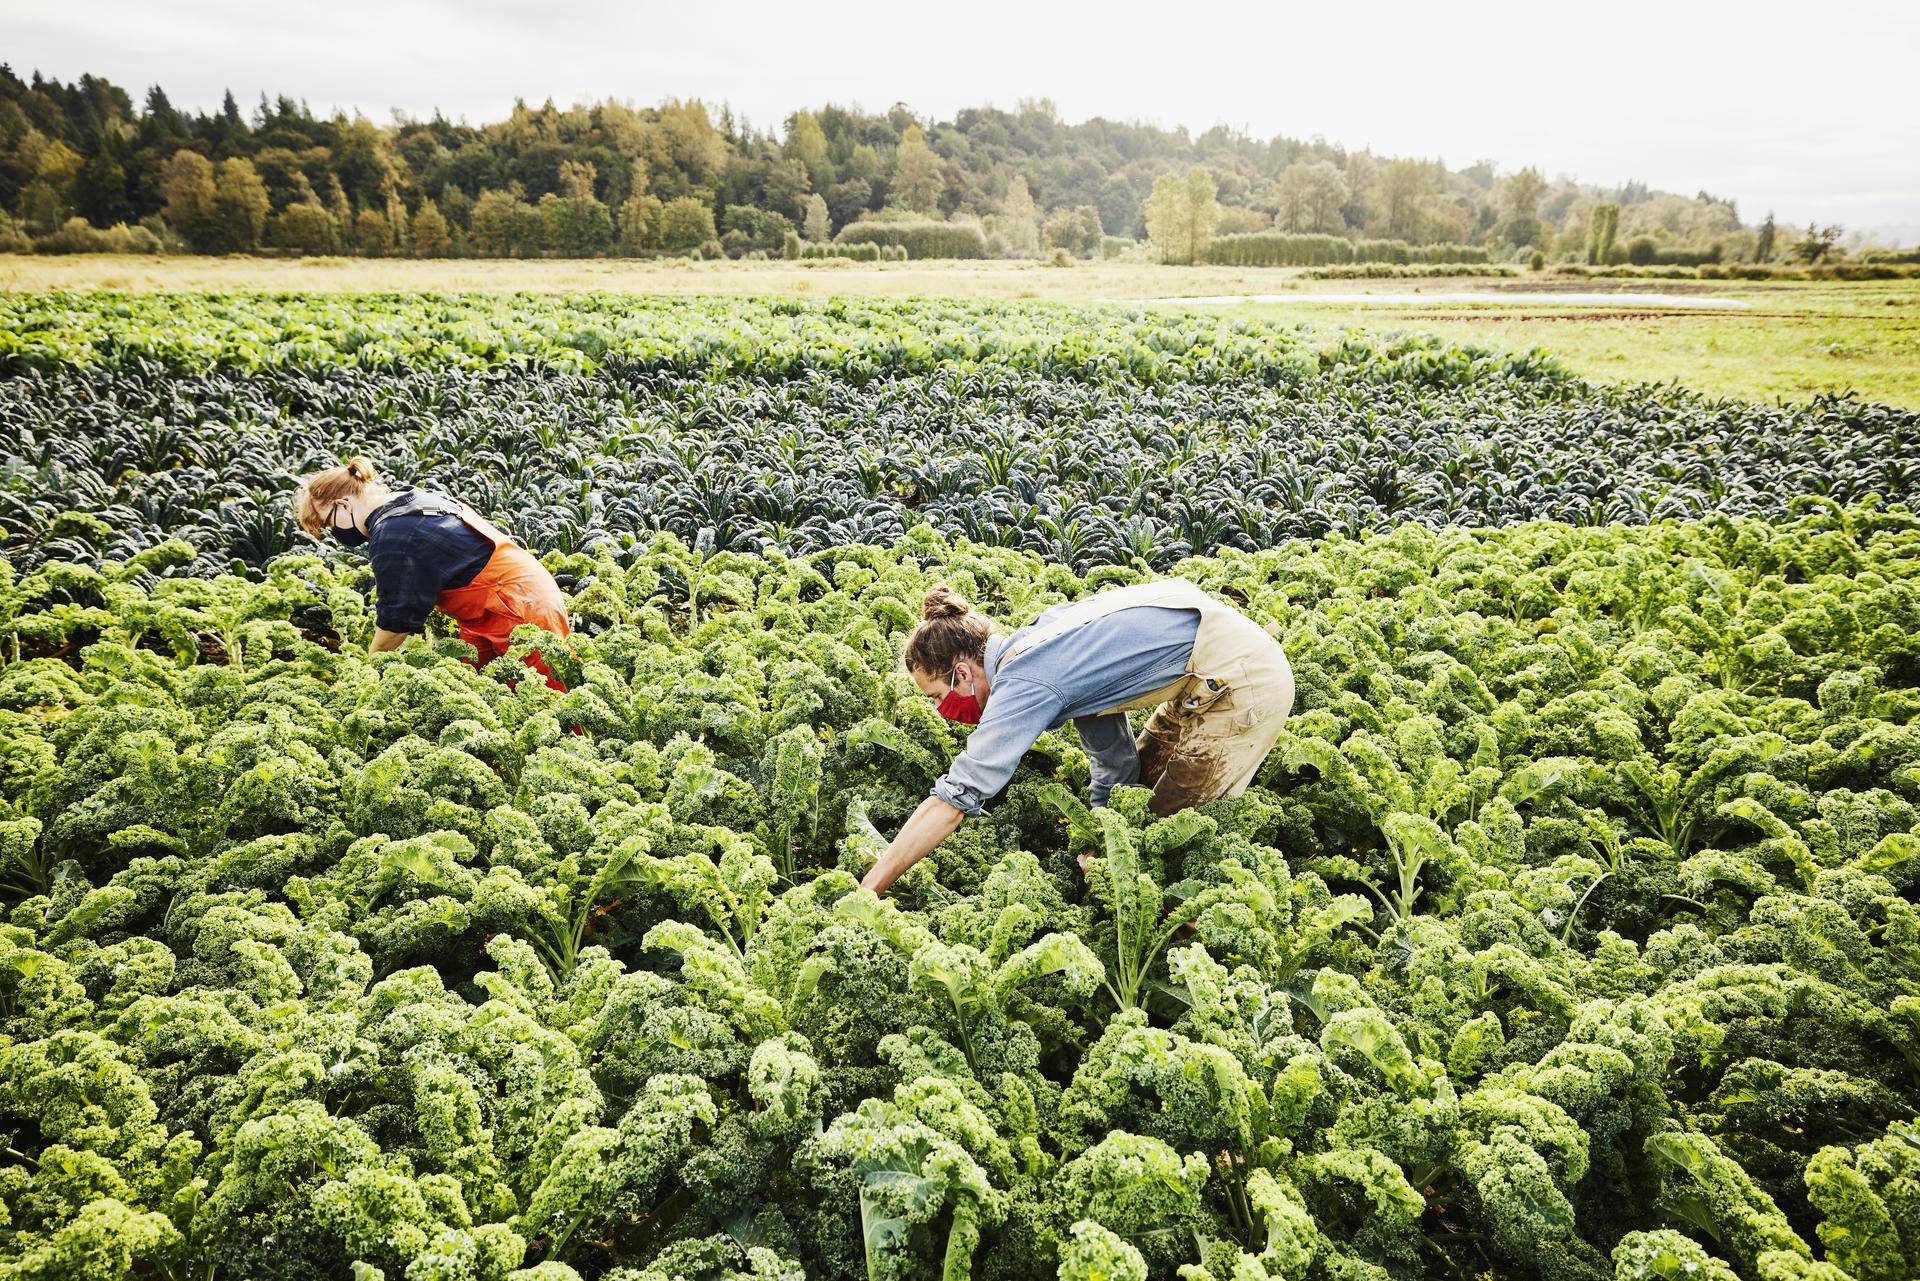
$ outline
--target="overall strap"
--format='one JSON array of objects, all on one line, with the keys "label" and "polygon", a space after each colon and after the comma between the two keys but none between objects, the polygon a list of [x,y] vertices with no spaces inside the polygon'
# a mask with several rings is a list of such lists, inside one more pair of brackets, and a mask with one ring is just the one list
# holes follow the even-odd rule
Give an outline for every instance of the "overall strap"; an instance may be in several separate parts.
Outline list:
[{"label": "overall strap", "polygon": [[458,501],[434,493],[422,493],[415,501],[415,505],[409,514],[457,516],[464,519],[471,510]]},{"label": "overall strap", "polygon": [[1062,618],[1028,636],[1021,636],[1011,643],[1001,659],[1003,665],[1038,647],[1075,629],[1111,616],[1126,609],[1164,607],[1200,609],[1213,603],[1196,587],[1185,579],[1169,579],[1109,591],[1073,604]]},{"label": "overall strap", "polygon": [[459,519],[475,532],[497,547],[516,542],[513,538],[465,503],[430,491],[417,491],[412,510],[403,514],[449,516]]}]

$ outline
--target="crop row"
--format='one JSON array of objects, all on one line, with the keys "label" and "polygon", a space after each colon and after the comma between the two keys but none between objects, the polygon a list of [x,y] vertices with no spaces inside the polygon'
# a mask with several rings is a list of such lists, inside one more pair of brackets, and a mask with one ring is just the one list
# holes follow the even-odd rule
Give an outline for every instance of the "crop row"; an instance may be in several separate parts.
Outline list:
[{"label": "crop row", "polygon": [[583,624],[562,692],[456,662],[454,641],[367,656],[371,616],[352,573],[309,556],[277,560],[260,581],[164,576],[193,551],[167,543],[134,560],[0,573],[0,1124],[8,1274],[328,1279],[354,1274],[536,1281],[755,1278],[1146,1278],[1501,1278],[1891,1281],[1918,1275],[1920,863],[1920,523],[1904,510],[1818,505],[1799,519],[1437,533],[1418,528],[1190,561],[1180,571],[1280,630],[1301,690],[1291,723],[1249,795],[1153,823],[1132,789],[1096,815],[1075,801],[1089,765],[1070,733],[1045,736],[999,803],[877,901],[853,882],[961,742],[897,668],[897,646],[929,581],[951,580],[1010,625],[1111,580],[913,530],[897,548],[700,556],[663,534],[626,557],[550,554]]},{"label": "crop row", "polygon": [[[437,359],[400,367],[285,363],[192,372],[142,356],[20,371],[0,380],[0,526],[14,558],[124,556],[172,535],[196,545],[202,574],[312,546],[285,515],[284,495],[299,474],[363,451],[395,478],[443,489],[479,506],[537,548],[635,555],[655,529],[710,549],[809,551],[856,542],[887,543],[914,527],[1033,552],[1076,569],[1137,560],[1157,569],[1225,547],[1253,551],[1292,537],[1358,533],[1399,524],[1497,526],[1544,518],[1589,525],[1724,513],[1784,517],[1798,496],[1909,498],[1920,483],[1920,414],[1838,398],[1782,407],[1712,401],[1670,389],[1606,389],[1538,371],[1494,370],[1484,357],[1450,349],[1421,356],[1349,340],[1302,364],[1279,360],[1242,373],[1154,382],[1092,362],[1054,373],[1001,360],[853,376],[844,364],[785,365],[780,377],[749,374],[738,350],[712,367],[673,370],[609,359],[591,373],[536,364],[471,368]],[[251,321],[207,302],[187,305],[180,329],[224,350]],[[423,304],[312,302],[321,320],[400,323]],[[652,303],[648,314],[671,329],[731,314]],[[553,320],[550,308],[515,299],[502,316]],[[1152,330],[1162,346],[1201,350],[1188,330]],[[938,331],[943,308],[888,312]],[[873,333],[849,321],[839,337],[855,346]],[[1282,331],[1262,332],[1277,352],[1297,341]],[[687,350],[723,351],[717,330]]]},{"label": "crop row", "polygon": [[1335,367],[1371,377],[1405,377],[1462,382],[1513,375],[1559,377],[1541,352],[1511,357],[1414,335],[1379,344],[1347,340],[1343,332],[1110,309],[1074,309],[1028,304],[837,299],[818,302],[748,298],[675,299],[593,294],[563,297],[522,294],[261,295],[64,293],[0,294],[0,374],[77,365],[155,362],[177,371],[350,366],[385,369],[424,365],[646,371],[780,378],[827,372],[852,383],[885,374],[926,374],[954,366],[997,365],[1047,374],[1166,381],[1251,377],[1273,383]]}]

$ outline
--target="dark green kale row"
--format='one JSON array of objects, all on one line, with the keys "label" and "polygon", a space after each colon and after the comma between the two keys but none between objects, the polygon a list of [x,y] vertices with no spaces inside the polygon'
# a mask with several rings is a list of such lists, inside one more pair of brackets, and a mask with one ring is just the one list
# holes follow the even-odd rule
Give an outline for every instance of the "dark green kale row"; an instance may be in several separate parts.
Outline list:
[{"label": "dark green kale row", "polygon": [[914,529],[895,547],[698,555],[664,534],[616,554],[548,554],[584,624],[558,695],[507,658],[476,672],[450,639],[369,658],[370,615],[351,571],[307,555],[278,559],[258,579],[180,576],[188,546],[0,572],[0,1278],[454,1281],[765,1281],[831,1277],[1122,1280],[1906,1281],[1920,1274],[1920,581],[1920,522],[1902,508],[1802,500],[1797,518],[1343,536],[1185,562],[1178,571],[1279,628],[1301,688],[1296,715],[1249,795],[1152,822],[1135,788],[1098,813],[1077,802],[1089,765],[1070,732],[1045,736],[999,803],[877,900],[854,881],[961,743],[896,665],[925,586],[951,580],[1008,624],[1142,570],[1073,571]]},{"label": "dark green kale row", "polygon": [[[890,543],[912,527],[1028,551],[1078,570],[1136,560],[1161,571],[1190,555],[1405,524],[1491,526],[1544,518],[1593,525],[1723,513],[1781,518],[1795,495],[1906,500],[1920,482],[1920,414],[1838,398],[1784,408],[1714,401],[1669,389],[1606,389],[1572,380],[1538,358],[1512,359],[1415,340],[1316,339],[1303,331],[1034,307],[518,299],[388,299],[52,298],[0,302],[18,330],[0,344],[0,532],[17,562],[129,555],[173,535],[194,543],[203,575],[312,546],[286,517],[284,496],[299,474],[363,451],[390,474],[470,500],[538,548],[636,555],[656,529],[713,549],[801,553],[858,542]],[[104,549],[67,539],[60,516],[78,508],[122,530]]]}]

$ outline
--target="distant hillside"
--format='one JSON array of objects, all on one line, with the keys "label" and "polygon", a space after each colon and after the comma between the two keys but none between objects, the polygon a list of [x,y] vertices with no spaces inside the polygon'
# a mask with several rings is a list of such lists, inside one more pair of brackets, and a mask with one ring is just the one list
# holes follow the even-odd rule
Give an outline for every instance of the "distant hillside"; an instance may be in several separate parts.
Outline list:
[{"label": "distant hillside", "polygon": [[1757,242],[1727,198],[1657,192],[1637,183],[1606,189],[1524,169],[1501,175],[1487,162],[1452,170],[1434,159],[1384,157],[1318,140],[1257,139],[1220,127],[1198,134],[1100,119],[1067,124],[1046,100],[928,120],[901,104],[880,115],[830,106],[793,112],[777,134],[746,127],[694,100],[639,107],[611,101],[571,108],[517,106],[506,120],[476,126],[436,117],[385,128],[358,116],[317,117],[285,96],[242,110],[231,93],[215,114],[179,112],[156,85],[137,108],[127,91],[91,75],[69,84],[0,70],[0,248],[98,248],[72,217],[99,229],[126,223],[119,247],[231,252],[261,249],[378,254],[581,255],[789,251],[788,237],[823,242],[853,222],[878,216],[978,222],[981,252],[1027,257],[1057,245],[1085,254],[1144,233],[1143,208],[1158,176],[1199,166],[1212,178],[1220,208],[1215,235],[1273,230],[1475,247],[1495,257],[1581,257],[1595,205],[1618,204],[1618,245],[1640,236],[1674,252],[1719,246],[1728,258],[1753,257]]}]

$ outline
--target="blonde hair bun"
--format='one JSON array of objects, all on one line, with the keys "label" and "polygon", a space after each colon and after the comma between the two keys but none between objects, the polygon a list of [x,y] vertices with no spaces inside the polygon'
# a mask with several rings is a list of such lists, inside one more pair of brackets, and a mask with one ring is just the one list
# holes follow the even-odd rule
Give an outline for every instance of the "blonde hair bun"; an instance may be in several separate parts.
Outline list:
[{"label": "blonde hair bun", "polygon": [[323,470],[302,480],[291,496],[291,506],[296,521],[311,535],[318,537],[327,529],[323,512],[338,500],[353,497],[370,485],[377,484],[377,472],[371,461],[357,454],[344,464]]}]

